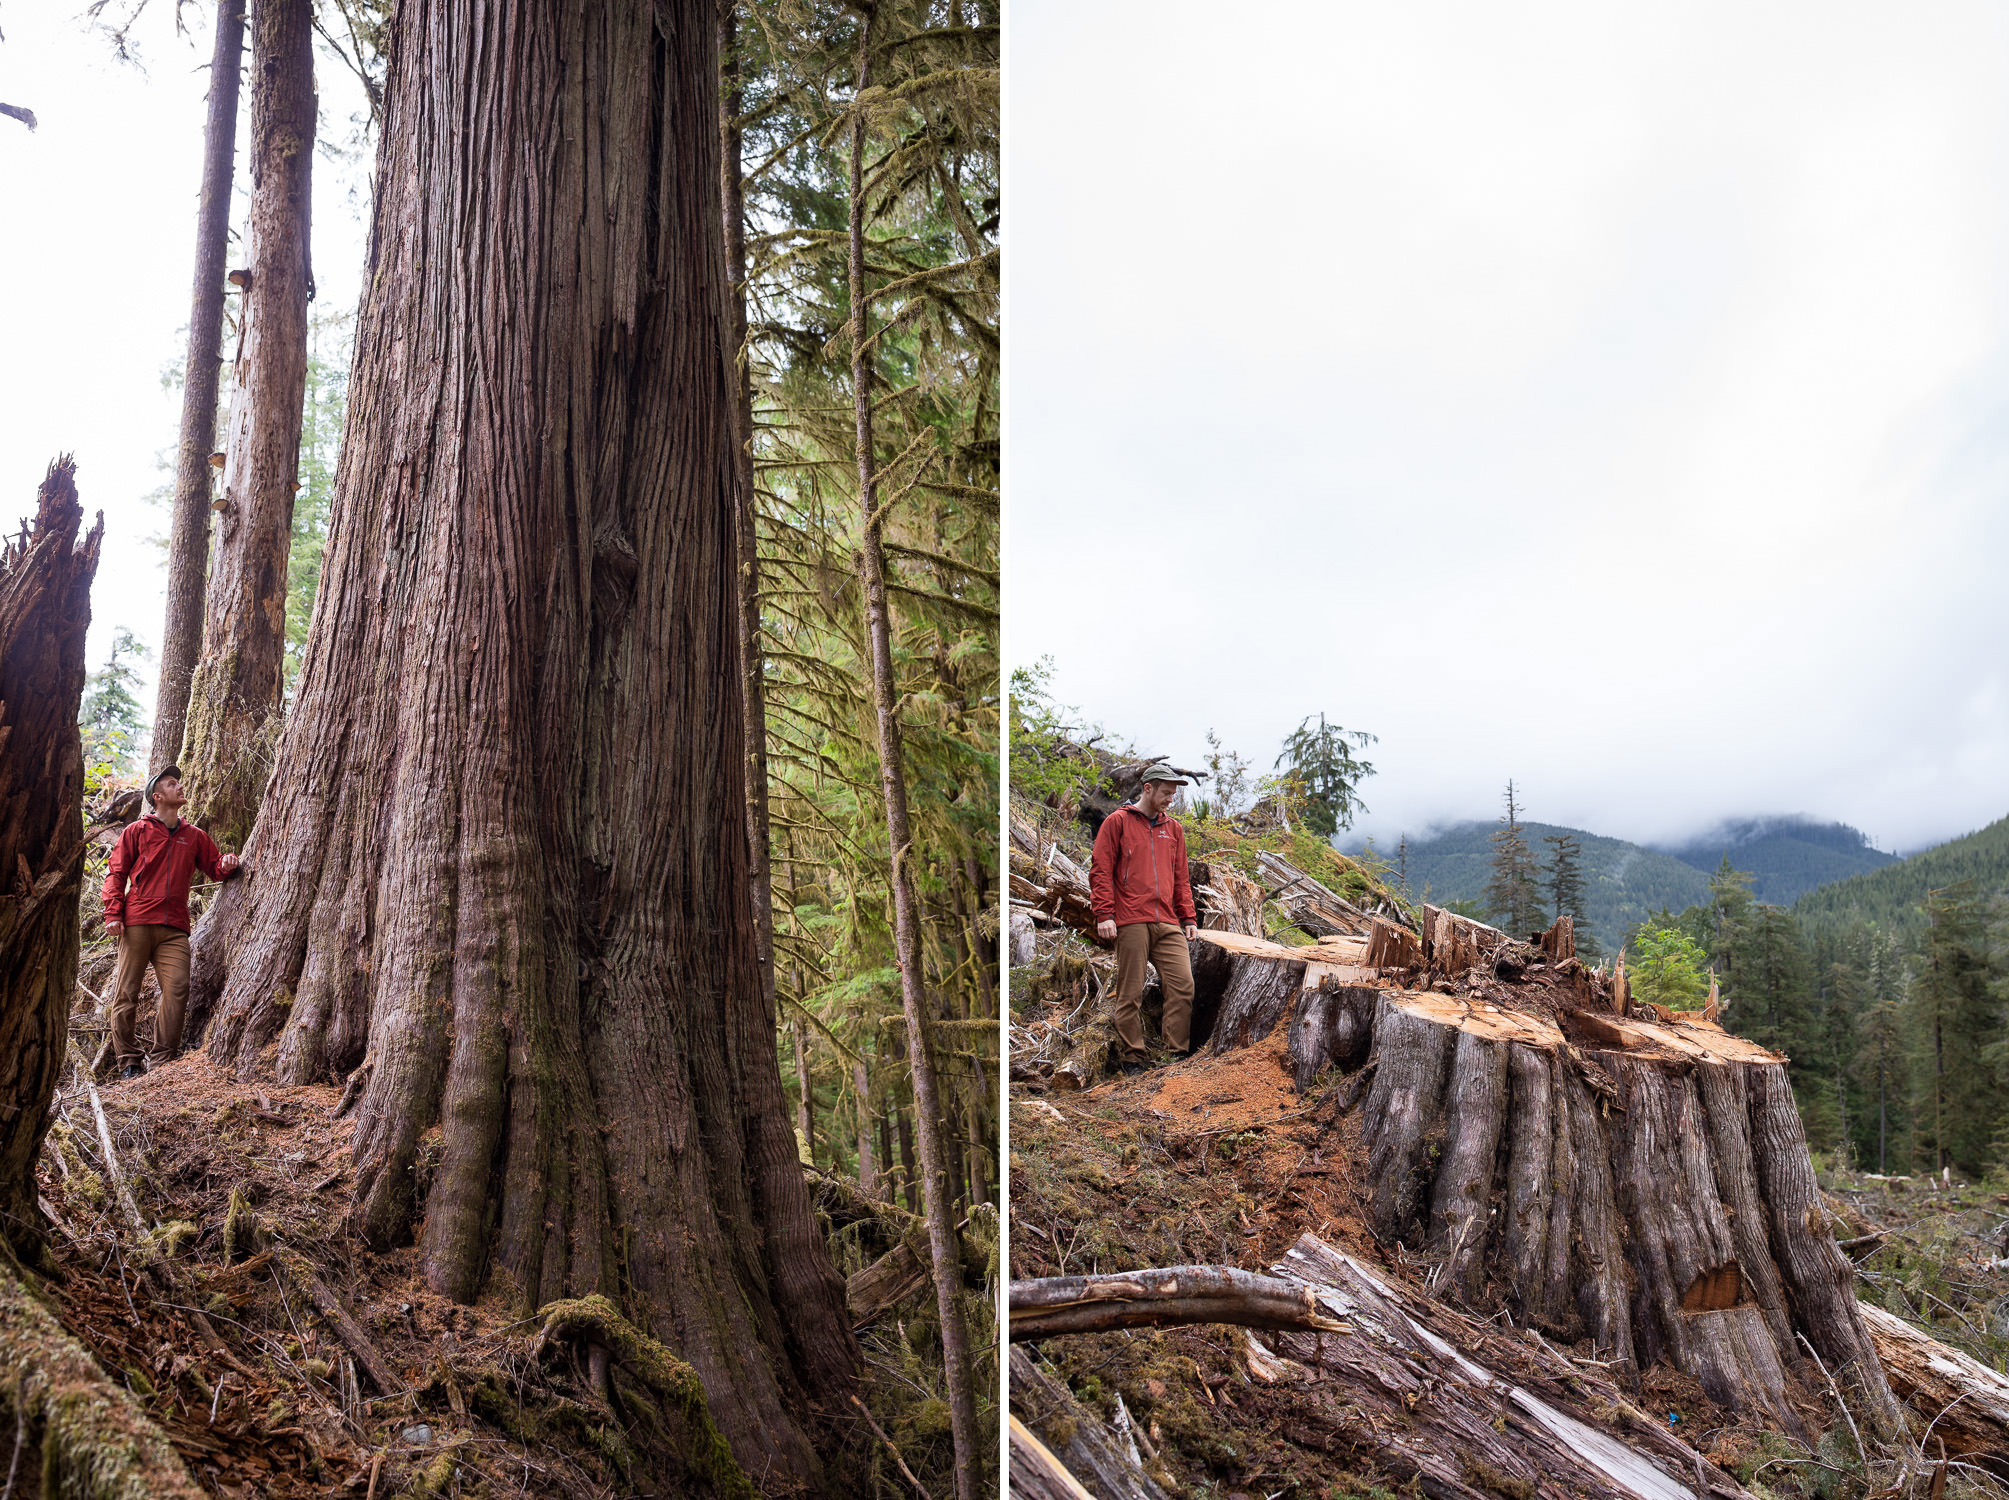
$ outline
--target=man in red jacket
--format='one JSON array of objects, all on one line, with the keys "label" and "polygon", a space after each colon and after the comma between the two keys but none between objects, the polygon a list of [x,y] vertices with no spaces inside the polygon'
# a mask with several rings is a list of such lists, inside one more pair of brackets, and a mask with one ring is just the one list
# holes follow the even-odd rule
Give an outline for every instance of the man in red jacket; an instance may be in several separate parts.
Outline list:
[{"label": "man in red jacket", "polygon": [[1115,942],[1118,964],[1113,1021],[1124,1049],[1121,1071],[1134,1075],[1148,1066],[1139,1010],[1147,960],[1157,970],[1164,996],[1162,1027],[1165,1042],[1177,1057],[1187,1054],[1194,988],[1187,942],[1198,932],[1183,829],[1167,810],[1179,787],[1188,784],[1171,766],[1161,763],[1147,769],[1136,802],[1120,807],[1103,821],[1096,838],[1091,867],[1091,903],[1099,937]]},{"label": "man in red jacket", "polygon": [[[190,960],[188,894],[195,869],[217,880],[229,879],[238,869],[237,855],[222,855],[207,834],[178,816],[186,801],[178,767],[170,765],[151,778],[145,792],[155,811],[126,827],[115,845],[102,893],[105,931],[120,943],[112,1019],[114,1050],[122,1077],[129,1079],[172,1058],[179,1051],[188,993]],[[153,1052],[142,1057],[135,1036],[135,1017],[147,964],[152,963],[160,990]]]}]

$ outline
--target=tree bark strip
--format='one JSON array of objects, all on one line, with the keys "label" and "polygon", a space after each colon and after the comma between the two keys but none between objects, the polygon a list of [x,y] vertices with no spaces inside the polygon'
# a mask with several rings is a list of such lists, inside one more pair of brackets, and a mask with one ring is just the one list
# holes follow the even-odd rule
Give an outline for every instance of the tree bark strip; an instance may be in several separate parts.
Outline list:
[{"label": "tree bark strip", "polygon": [[34,1260],[40,1237],[33,1167],[47,1127],[47,1108],[68,1050],[67,1026],[79,948],[79,894],[83,864],[83,765],[78,716],[84,685],[90,594],[103,533],[102,519],[86,534],[70,458],[52,463],[37,495],[36,511],[17,536],[0,544],[0,1233],[23,1257]]},{"label": "tree bark strip", "polygon": [[403,9],[386,92],[367,286],[319,602],[277,764],[246,853],[254,876],[227,886],[196,937],[191,1009],[220,1064],[293,1081],[358,1076],[352,1215],[373,1245],[417,1241],[429,1284],[462,1300],[494,1281],[524,1310],[599,1291],[693,1367],[741,1464],[772,1487],[821,1483],[812,1413],[846,1406],[858,1359],[837,1277],[811,1216],[759,974],[750,896],[735,551],[732,396],[721,227],[715,12],[638,0],[581,8],[419,0]]},{"label": "tree bark strip", "polygon": [[865,162],[873,32],[869,10],[860,28],[851,122],[848,225],[853,396],[856,415],[855,446],[861,519],[858,566],[865,609],[883,798],[886,810],[895,914],[895,943],[908,1036],[924,1200],[941,1328],[959,1500],[978,1500],[982,1479],[969,1338],[957,1297],[962,1273],[950,1207],[953,1190],[925,991],[901,730],[891,650],[891,633],[873,443],[872,366],[869,350],[870,310],[865,261]]},{"label": "tree bark strip", "polygon": [[256,811],[278,732],[283,697],[287,560],[297,478],[307,361],[307,305],[310,298],[311,166],[316,136],[312,0],[254,0],[252,15],[251,161],[253,190],[248,233],[249,260],[241,306],[244,325],[232,385],[214,574],[208,584],[201,658],[193,679],[182,760],[192,815],[225,847],[241,847]]},{"label": "tree bark strip", "polygon": [[156,772],[180,755],[194,674],[201,651],[209,558],[211,482],[220,368],[226,261],[244,23],[244,0],[219,0],[216,10],[202,176],[197,219],[194,279],[168,561],[168,592],[149,765]]}]

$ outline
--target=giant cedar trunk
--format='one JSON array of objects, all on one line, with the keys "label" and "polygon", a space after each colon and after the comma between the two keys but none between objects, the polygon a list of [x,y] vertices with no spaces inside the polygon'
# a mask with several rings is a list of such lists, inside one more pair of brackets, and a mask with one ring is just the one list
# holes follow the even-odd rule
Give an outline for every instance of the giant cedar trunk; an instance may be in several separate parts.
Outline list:
[{"label": "giant cedar trunk", "polygon": [[279,725],[282,694],[288,552],[297,475],[306,371],[311,165],[316,131],[311,0],[256,0],[252,13],[251,203],[248,278],[241,303],[244,325],[233,378],[215,568],[207,592],[202,655],[191,689],[182,764],[194,814],[218,841],[240,847],[253,819]]},{"label": "giant cedar trunk", "polygon": [[370,265],[319,603],[285,739],[247,853],[252,877],[231,885],[198,936],[193,1003],[219,1061],[297,1081],[371,1068],[359,1100],[354,1215],[374,1244],[417,1236],[431,1285],[464,1300],[492,1277],[528,1306],[600,1289],[697,1370],[719,1424],[751,1471],[795,1482],[813,1471],[803,1403],[841,1400],[855,1371],[841,1288],[815,1233],[780,1087],[773,1017],[759,986],[749,893],[735,600],[731,410],[720,239],[713,13],[707,5],[629,1],[596,7],[433,0],[401,10],[388,80]]},{"label": "giant cedar trunk", "polygon": [[70,996],[75,983],[79,936],[78,896],[83,854],[81,742],[77,722],[85,676],[85,639],[90,617],[89,591],[97,563],[103,520],[79,540],[82,518],[71,461],[52,464],[38,495],[36,514],[20,534],[0,548],[0,1233],[25,1253],[40,1222],[32,1167],[47,1123],[46,1111],[65,1054]]},{"label": "giant cedar trunk", "polygon": [[180,755],[193,675],[201,651],[210,539],[211,453],[214,447],[226,257],[244,24],[244,0],[223,0],[217,5],[196,243],[194,282],[168,568],[168,592],[150,762],[156,772]]}]

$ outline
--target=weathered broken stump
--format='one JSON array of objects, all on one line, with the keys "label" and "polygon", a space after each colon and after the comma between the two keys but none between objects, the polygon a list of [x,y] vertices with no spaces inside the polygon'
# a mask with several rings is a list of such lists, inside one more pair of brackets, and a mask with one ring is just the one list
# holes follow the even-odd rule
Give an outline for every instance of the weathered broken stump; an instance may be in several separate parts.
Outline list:
[{"label": "weathered broken stump", "polygon": [[1327,961],[1321,949],[1233,948],[1212,1043],[1216,1052],[1252,1044],[1287,1023],[1291,1063],[1301,1088],[1325,1068],[1370,1069],[1361,1109],[1364,1200],[1378,1234],[1432,1258],[1437,1295],[1489,1312],[1504,1306],[1517,1322],[1570,1342],[1589,1338],[1604,1357],[1637,1368],[1663,1361],[1695,1377],[1714,1401],[1801,1431],[1791,1387],[1811,1374],[1800,1339],[1853,1388],[1880,1428],[1895,1426],[1898,1410],[1854,1300],[1852,1270],[1827,1229],[1783,1058],[1700,1019],[1639,1021],[1583,1004],[1614,1003],[1573,966],[1559,985],[1498,985],[1492,977],[1512,954],[1439,923],[1431,949],[1473,955],[1482,983],[1459,995],[1394,986],[1379,972]]}]

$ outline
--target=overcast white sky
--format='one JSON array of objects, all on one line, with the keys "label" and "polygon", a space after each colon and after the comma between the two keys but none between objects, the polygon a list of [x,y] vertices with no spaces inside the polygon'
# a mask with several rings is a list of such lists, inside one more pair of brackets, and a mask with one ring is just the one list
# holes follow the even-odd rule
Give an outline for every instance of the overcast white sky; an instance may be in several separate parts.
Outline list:
[{"label": "overcast white sky", "polygon": [[[94,594],[89,662],[103,662],[114,626],[124,624],[157,653],[165,609],[164,555],[146,539],[168,534],[170,513],[143,498],[171,480],[182,397],[161,387],[161,372],[186,352],[213,6],[185,6],[190,34],[175,36],[172,0],[152,0],[131,33],[141,67],[118,61],[106,36],[79,18],[83,0],[7,0],[0,4],[0,100],[35,110],[38,131],[0,117],[0,288],[0,530],[16,531],[53,456],[73,451],[85,514],[103,510],[107,528]],[[370,160],[348,163],[320,157],[315,162],[313,236],[318,306],[352,307],[358,297]],[[329,55],[317,69],[323,136],[348,138],[353,117],[367,107],[359,84]],[[241,220],[250,187],[244,152],[250,105],[248,78],[241,93],[234,219]],[[150,663],[141,699],[150,716],[154,703]]]},{"label": "overcast white sky", "polygon": [[1287,730],[1312,711],[1379,734],[1362,829],[1385,840],[1447,820],[1493,817],[1511,775],[1532,817],[1640,840],[1678,836],[1735,814],[1805,812],[1847,821],[1900,850],[1959,834],[2009,813],[2009,92],[2009,13],[1988,5],[1295,4],[1225,16],[1217,7],[1015,0],[1008,30],[1008,645],[1014,663],[1052,654],[1059,697],[1137,744],[1196,765],[1208,727],[1266,767]]}]

